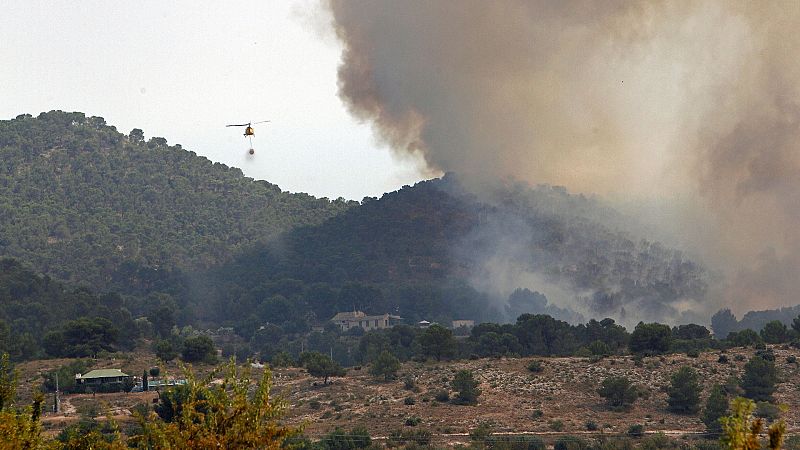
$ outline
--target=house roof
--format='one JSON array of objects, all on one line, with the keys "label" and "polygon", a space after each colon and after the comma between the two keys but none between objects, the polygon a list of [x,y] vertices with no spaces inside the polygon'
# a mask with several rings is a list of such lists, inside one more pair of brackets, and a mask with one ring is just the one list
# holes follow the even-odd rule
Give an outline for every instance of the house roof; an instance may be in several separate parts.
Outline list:
[{"label": "house roof", "polygon": [[361,311],[352,311],[348,312],[339,312],[330,320],[333,321],[352,320],[360,318],[362,319],[367,315]]},{"label": "house roof", "polygon": [[121,377],[125,377],[130,376],[124,373],[119,369],[98,369],[94,370],[82,375],[76,375],[76,378],[86,379],[101,378]]}]

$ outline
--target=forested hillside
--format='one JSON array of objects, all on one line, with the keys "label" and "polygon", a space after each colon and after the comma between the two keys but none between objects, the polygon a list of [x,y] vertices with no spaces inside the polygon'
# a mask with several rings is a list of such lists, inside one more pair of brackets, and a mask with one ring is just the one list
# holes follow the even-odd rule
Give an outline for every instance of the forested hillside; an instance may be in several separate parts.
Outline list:
[{"label": "forested hillside", "polygon": [[0,257],[0,353],[7,352],[15,359],[31,359],[44,356],[91,356],[102,350],[114,350],[131,347],[134,343],[133,338],[139,335],[138,328],[122,297],[115,293],[99,295],[85,288],[74,288],[45,276],[38,275],[15,260]]},{"label": "forested hillside", "polygon": [[[298,322],[325,319],[342,310],[361,309],[373,313],[393,312],[410,319],[447,320],[458,317],[485,320],[513,320],[521,313],[543,313],[574,322],[582,319],[576,311],[596,317],[625,316],[627,307],[632,316],[651,320],[680,319],[677,303],[687,300],[702,302],[706,293],[707,271],[677,251],[646,241],[635,241],[626,234],[609,228],[586,216],[605,214],[600,206],[584,198],[572,196],[557,188],[502,188],[479,199],[462,187],[456,176],[449,175],[442,179],[427,181],[385,195],[380,199],[368,199],[359,207],[348,210],[318,226],[293,229],[278,240],[258,246],[204,278],[208,284],[202,291],[210,297],[198,311],[208,319],[215,317],[235,321],[251,313],[253,323],[292,321],[295,329]],[[546,283],[572,295],[567,304],[554,304],[535,290]],[[296,306],[291,320],[282,315],[277,321],[272,314],[285,299]],[[525,274],[534,274],[541,285],[526,283]]]},{"label": "forested hillside", "polygon": [[53,111],[34,117],[22,115],[13,120],[0,121],[0,255],[17,257],[37,270],[65,280],[90,282],[99,289],[151,290],[150,281],[164,278],[157,271],[181,269],[194,270],[222,262],[254,243],[268,239],[297,225],[318,224],[356,204],[284,192],[270,183],[246,178],[239,169],[216,163],[157,137],[145,141],[142,130],[134,130],[126,137],[99,117],[87,117],[83,114]]},{"label": "forested hillside", "polygon": [[[591,317],[675,321],[684,320],[677,305],[705,300],[707,271],[677,251],[649,241],[636,239],[618,229],[624,218],[596,201],[567,193],[563,188],[503,183],[469,188],[453,173],[357,203],[283,192],[276,186],[244,177],[240,170],[215,163],[157,137],[145,141],[140,129],[123,135],[99,118],[57,111],[0,122],[0,256],[15,257],[32,270],[68,282],[90,282],[95,296],[111,291],[121,295],[114,307],[144,321],[138,325],[167,339],[172,325],[231,326],[248,341],[267,323],[275,336],[297,339],[341,310],[399,314],[408,321],[467,319],[479,321],[513,321],[523,313],[546,314],[575,324]],[[31,325],[16,319],[32,317],[7,304],[3,318],[18,333],[37,333],[47,325]],[[72,301],[61,294],[39,302],[10,294],[3,302],[44,305]],[[65,320],[53,315],[52,324]]]}]

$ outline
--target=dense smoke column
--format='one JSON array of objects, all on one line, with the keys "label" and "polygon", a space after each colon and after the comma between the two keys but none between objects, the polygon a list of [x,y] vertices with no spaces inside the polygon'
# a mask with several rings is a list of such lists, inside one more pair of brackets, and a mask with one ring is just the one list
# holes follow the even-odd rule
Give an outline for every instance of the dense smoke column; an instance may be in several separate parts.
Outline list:
[{"label": "dense smoke column", "polygon": [[719,297],[736,309],[798,303],[794,293],[800,290],[800,62],[800,34],[794,30],[800,21],[800,2],[695,2],[495,1],[328,1],[334,28],[344,48],[339,75],[340,95],[354,115],[374,124],[377,134],[399,152],[420,154],[432,170],[459,172],[469,177],[500,178],[513,177],[535,183],[561,184],[575,191],[618,197],[642,196],[663,209],[679,209],[664,226],[684,235],[691,249],[728,271],[728,286]]}]

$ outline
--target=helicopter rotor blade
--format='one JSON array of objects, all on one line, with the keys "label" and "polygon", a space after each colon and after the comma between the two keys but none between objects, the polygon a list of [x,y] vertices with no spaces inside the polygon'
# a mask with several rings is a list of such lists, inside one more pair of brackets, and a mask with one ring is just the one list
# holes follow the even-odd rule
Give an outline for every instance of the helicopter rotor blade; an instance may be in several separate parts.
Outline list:
[{"label": "helicopter rotor blade", "polygon": [[237,127],[246,126],[250,126],[250,124],[248,123],[244,124],[236,124],[226,125],[226,127]]},{"label": "helicopter rotor blade", "polygon": [[270,120],[266,120],[264,121],[255,122],[252,124],[258,124],[263,123],[270,122]]}]

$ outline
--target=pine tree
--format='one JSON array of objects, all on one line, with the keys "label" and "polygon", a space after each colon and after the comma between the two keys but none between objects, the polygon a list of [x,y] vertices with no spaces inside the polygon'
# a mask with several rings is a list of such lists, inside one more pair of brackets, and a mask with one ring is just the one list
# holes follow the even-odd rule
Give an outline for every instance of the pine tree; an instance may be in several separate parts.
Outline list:
[{"label": "pine tree", "polygon": [[725,389],[722,385],[717,384],[712,387],[711,392],[707,400],[701,419],[706,426],[707,433],[720,433],[722,429],[719,419],[728,414],[728,400]]},{"label": "pine tree", "polygon": [[700,394],[702,390],[697,372],[689,366],[684,366],[672,375],[671,380],[671,384],[668,390],[668,402],[670,411],[679,414],[696,414],[700,408]]},{"label": "pine tree", "polygon": [[384,351],[371,363],[370,374],[377,377],[384,377],[385,381],[395,378],[400,367],[400,360],[388,351]]},{"label": "pine tree", "polygon": [[744,396],[755,401],[761,401],[772,402],[773,399],[772,394],[776,391],[777,375],[777,370],[774,361],[769,361],[759,356],[755,356],[748,361],[744,368],[744,373],[741,380],[741,387],[744,391]]},{"label": "pine tree", "polygon": [[473,404],[477,403],[478,396],[481,394],[481,390],[478,388],[479,382],[475,380],[471,371],[467,370],[459,370],[451,383],[451,387],[458,392],[457,396],[454,400],[454,402],[462,404]]},{"label": "pine tree", "polygon": [[638,392],[627,377],[618,377],[612,376],[603,380],[601,386],[598,390],[598,394],[605,399],[610,409],[615,410],[623,410],[628,408],[638,397]]}]

